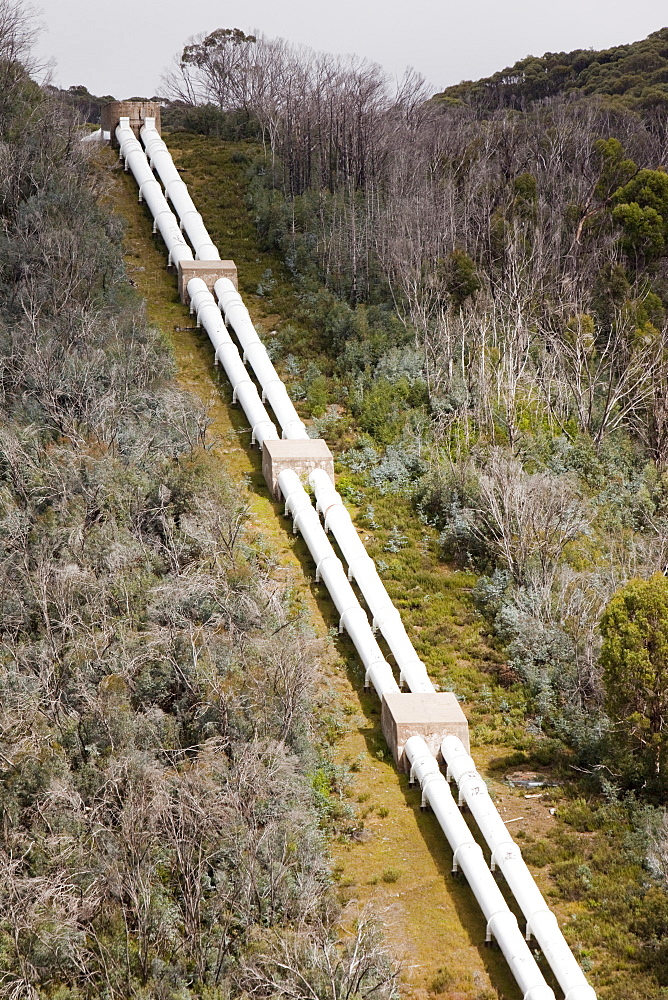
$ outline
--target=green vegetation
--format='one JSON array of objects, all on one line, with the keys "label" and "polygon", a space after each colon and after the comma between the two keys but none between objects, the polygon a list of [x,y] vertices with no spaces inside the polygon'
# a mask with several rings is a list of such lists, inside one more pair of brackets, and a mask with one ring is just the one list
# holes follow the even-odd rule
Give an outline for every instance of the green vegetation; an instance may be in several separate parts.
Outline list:
[{"label": "green vegetation", "polygon": [[[328,57],[312,57],[296,89],[275,105],[266,153],[253,141],[264,129],[262,95],[248,94],[249,141],[230,147],[175,132],[169,143],[183,150],[188,183],[196,183],[190,147],[242,187],[260,239],[244,291],[272,334],[269,347],[303,413],[336,448],[340,488],[436,683],[465,699],[477,752],[499,776],[512,766],[545,769],[554,784],[524,832],[530,858],[541,869],[570,940],[604,997],[659,996],[667,983],[660,961],[653,966],[650,909],[666,898],[667,880],[654,860],[666,844],[657,789],[617,754],[615,709],[607,698],[599,623],[615,592],[634,577],[648,578],[665,567],[667,510],[668,262],[665,238],[664,126],[650,112],[602,109],[600,101],[549,101],[488,119],[477,108],[393,97],[372,68],[363,79],[347,66],[325,95],[314,86]],[[257,41],[245,49],[249,60],[256,44],[280,77],[290,72],[292,52]],[[438,987],[446,996],[462,982],[458,969]],[[360,844],[357,871],[377,849]],[[371,883],[379,888],[386,865],[375,864]],[[340,109],[334,125],[321,108]],[[369,101],[354,105],[364,82]],[[217,108],[223,120],[235,110],[227,104]],[[549,819],[549,801],[562,819]]]},{"label": "green vegetation", "polygon": [[579,49],[571,52],[547,53],[541,57],[528,56],[487,78],[473,82],[466,81],[448,88],[435,98],[446,103],[466,103],[484,113],[503,108],[526,109],[533,104],[551,98],[565,96],[578,98],[599,97],[610,107],[655,111],[665,111],[668,101],[668,28],[662,28],[642,40],[600,51]]},{"label": "green vegetation", "polygon": [[660,794],[665,792],[666,738],[668,703],[668,580],[662,574],[657,574],[647,581],[633,579],[614,595],[603,615],[600,628],[603,639],[601,655],[607,707],[614,727],[610,735],[611,751],[621,763],[622,770],[631,768],[631,784],[637,787],[643,783]]},{"label": "green vegetation", "polygon": [[[277,562],[272,565],[272,578],[287,579],[292,595],[298,595],[322,635],[333,625],[336,636],[319,643],[318,673],[325,688],[315,710],[325,737],[333,743],[334,771],[328,765],[321,780],[331,788],[328,809],[329,846],[333,854],[338,897],[343,904],[368,905],[375,911],[390,906],[402,916],[385,928],[387,943],[396,955],[419,955],[420,964],[403,966],[401,989],[406,996],[425,987],[447,951],[458,981],[480,993],[494,985],[505,997],[515,997],[515,987],[501,952],[484,948],[484,923],[465,883],[452,887],[442,833],[433,815],[420,811],[420,790],[409,788],[393,767],[381,732],[379,704],[374,692],[363,692],[363,675],[351,644],[338,634],[337,619],[322,587],[313,583],[313,567],[303,541],[285,528],[281,504],[271,504],[259,467],[258,452],[247,448],[247,425],[239,408],[230,406],[228,385],[211,364],[211,346],[204,332],[193,330],[186,309],[178,303],[173,275],[165,271],[161,241],[151,238],[147,212],[137,207],[136,186],[128,174],[112,168],[114,205],[127,221],[126,245],[129,272],[147,299],[148,314],[174,345],[180,383],[194,390],[207,406],[212,461],[232,470],[234,477],[248,479],[252,525],[270,542]],[[187,162],[186,177],[198,204],[206,198],[206,220],[220,248],[238,244],[241,288],[256,321],[266,331],[282,325],[276,310],[277,300],[292,311],[301,299],[279,259],[259,250],[253,219],[245,207],[246,175],[253,147],[231,145],[180,132],[169,136],[169,146],[181,167]],[[476,689],[474,657],[493,655],[480,638],[480,623],[467,605],[465,588],[475,581],[469,574],[451,574],[439,564],[435,531],[417,523],[394,566],[399,587],[404,552],[421,584],[434,598],[424,602],[416,588],[404,612],[421,633],[434,677],[445,667],[457,670],[458,688]],[[410,502],[387,496],[378,506],[378,520],[389,520],[388,537],[393,524],[413,521]],[[503,692],[481,704],[477,717],[490,735],[496,731],[492,713],[507,694]],[[401,859],[402,879],[398,889],[382,881],[381,873]],[[269,294],[254,294],[265,271],[273,275]],[[343,912],[343,929],[348,930],[349,906]],[[489,675],[480,675],[479,685],[490,681]],[[307,331],[299,324],[299,336],[307,338]],[[444,635],[452,649],[442,650]],[[290,310],[283,325],[294,321]]]},{"label": "green vegetation", "polygon": [[[608,58],[527,63],[513,75],[430,102],[410,78],[392,95],[377,67],[295,52],[287,45],[223,30],[191,43],[165,119],[177,130],[169,140],[222,254],[237,259],[244,293],[302,413],[337,449],[338,483],[434,681],[466,703],[474,746],[527,852],[577,954],[604,998],[663,997],[667,988],[668,824],[664,811],[663,660],[668,512],[668,188],[664,169],[664,30]],[[0,120],[9,163],[2,207],[2,550],[0,931],[2,976],[12,996],[79,997],[393,996],[396,976],[373,921],[350,918],[351,898],[382,900],[410,915],[409,937],[442,936],[425,959],[432,995],[488,997],[515,989],[494,954],[473,970],[470,941],[484,938],[466,885],[444,886],[448,858],[434,817],[419,812],[419,793],[394,779],[371,694],[337,708],[316,698],[315,652],[299,592],[276,584],[283,571],[249,522],[250,498],[212,462],[208,410],[175,383],[172,356],[147,320],[120,264],[122,227],[94,201],[110,177],[79,154],[74,117],[34,84],[19,61],[3,57]],[[175,327],[182,314],[170,278],[153,268],[141,289],[161,288],[160,323]],[[500,781],[512,768],[539,770],[546,781],[535,798]],[[360,669],[346,639],[336,639],[349,684],[361,688]],[[332,889],[325,834],[338,837],[339,887]],[[96,110],[84,87],[64,101]],[[337,743],[338,767],[316,746]]]},{"label": "green vegetation", "polygon": [[275,581],[276,561],[250,525],[246,491],[210,461],[207,410],[175,382],[173,358],[133,290],[124,269],[121,220],[99,207],[108,180],[82,147],[76,117],[35,84],[10,57],[20,53],[25,22],[18,6],[4,5],[0,38],[0,127],[5,151],[0,252],[0,363],[2,370],[0,452],[0,970],[3,993],[18,998],[213,998],[291,993],[394,996],[396,971],[383,949],[376,922],[363,916],[340,928],[326,845],[336,779],[315,716],[317,649],[297,595]]},{"label": "green vegetation", "polygon": [[[647,501],[642,482],[662,483],[651,476],[620,496],[608,488],[620,451],[602,448],[600,456],[580,440],[573,468],[565,478],[539,461],[541,452],[528,451],[529,473],[500,450],[478,469],[456,476],[457,489],[473,487],[483,470],[488,477],[490,509],[481,508],[479,492],[470,510],[489,519],[499,498],[507,500],[509,516],[526,520],[508,524],[507,547],[490,520],[480,522],[475,534],[462,532],[461,519],[441,521],[451,483],[435,453],[428,404],[398,411],[401,426],[391,447],[356,429],[354,386],[375,384],[380,364],[393,386],[397,368],[420,382],[423,370],[402,325],[387,307],[347,304],[303,277],[294,282],[277,256],[260,249],[251,225],[254,210],[243,211],[243,191],[254,192],[257,149],[251,144],[232,145],[177,132],[168,139],[196,199],[206,196],[213,176],[226,197],[210,198],[205,218],[222,247],[227,229],[238,227],[242,291],[265,329],[278,329],[267,341],[304,415],[315,410],[310,387],[317,381],[328,392],[324,415],[310,418],[337,447],[339,485],[435,683],[462,696],[478,758],[493,760],[492,781],[514,767],[546,770],[558,786],[542,800],[559,808],[556,824],[531,830],[521,842],[529,863],[545,874],[545,886],[572,943],[603,997],[623,997],[631,984],[645,996],[660,998],[664,973],[652,971],[656,929],[647,922],[668,884],[650,863],[660,837],[660,810],[622,797],[622,778],[611,759],[599,769],[607,731],[601,716],[581,714],[571,703],[571,685],[587,685],[598,638],[582,616],[581,598],[571,577],[557,597],[570,617],[566,639],[551,622],[541,626],[518,600],[514,618],[506,596],[535,578],[548,580],[564,558],[578,566],[599,545],[602,553],[616,550],[609,540],[621,531],[638,543],[643,533],[632,527]],[[340,853],[351,892],[379,893],[393,861],[372,838]],[[443,551],[483,568],[502,560],[505,568],[482,579],[468,568],[442,565]],[[440,993],[484,990],[465,980],[456,960],[450,988],[444,984]],[[357,761],[354,767],[356,788],[378,787],[379,779]],[[377,809],[362,815],[365,827],[394,822],[396,806],[385,819]],[[598,621],[605,599],[590,583],[586,594]],[[437,828],[423,831],[435,851],[442,842]],[[590,498],[600,496],[596,519],[592,533]],[[368,748],[372,759],[383,750],[380,735]],[[365,710],[377,726],[372,698]],[[567,538],[554,531],[555,523],[568,528]],[[360,791],[359,802],[367,803],[369,791]],[[528,808],[518,802],[514,816]]]}]

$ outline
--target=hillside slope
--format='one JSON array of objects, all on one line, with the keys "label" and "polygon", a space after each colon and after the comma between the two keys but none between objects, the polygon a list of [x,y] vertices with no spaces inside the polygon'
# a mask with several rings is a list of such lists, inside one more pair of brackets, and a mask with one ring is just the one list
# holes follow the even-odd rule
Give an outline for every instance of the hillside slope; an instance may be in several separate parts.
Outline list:
[{"label": "hillside slope", "polygon": [[[314,287],[292,281],[278,253],[263,250],[246,197],[257,171],[253,144],[233,144],[177,132],[167,140],[221,252],[235,257],[240,266],[242,291],[256,320],[267,332],[274,356],[306,416],[311,415],[345,461],[339,467],[339,488],[344,490],[372,554],[383,566],[383,577],[435,682],[465,697],[475,754],[507,819],[518,821],[518,838],[569,939],[603,997],[617,998],[631,993],[658,998],[666,975],[662,950],[657,946],[663,891],[647,881],[645,831],[652,812],[631,798],[622,802],[592,797],[593,784],[559,743],[527,729],[527,692],[485,635],[485,624],[474,612],[470,593],[475,577],[445,567],[434,528],[417,517],[408,497],[386,489],[376,473],[388,467],[389,458],[369,472],[363,469],[361,436],[327,351],[321,314],[313,309]],[[443,878],[449,867],[448,851],[428,815],[402,818],[395,774],[384,759],[373,704],[362,700],[365,719],[347,709],[334,752],[351,769],[349,790],[342,801],[357,799],[364,825],[336,846],[342,897],[390,904],[389,934],[393,943],[410,956],[412,992],[429,989],[445,997],[485,993],[482,965],[488,968],[492,985],[506,997],[514,995],[503,983],[504,969],[486,953],[467,968],[466,957],[471,941],[479,943],[467,889],[457,885],[454,898]],[[502,782],[509,769],[536,769],[561,787],[528,796]],[[360,678],[343,643],[347,676],[359,693]],[[342,313],[334,298],[327,300],[328,322]],[[419,826],[437,867],[429,861],[424,846],[413,839]],[[463,951],[456,943],[463,927],[470,944]],[[386,871],[398,873],[398,882],[384,881]],[[407,802],[415,811],[418,801],[407,791]],[[477,967],[478,983],[470,978]]]},{"label": "hillside slope", "polygon": [[[179,384],[199,396],[209,411],[212,461],[247,484],[253,526],[275,563],[274,575],[291,589],[317,633],[320,641],[321,699],[320,712],[330,736],[334,778],[329,787],[333,814],[330,839],[345,927],[364,905],[382,914],[389,945],[404,965],[402,996],[426,998],[435,982],[443,995],[516,999],[519,993],[500,951],[484,947],[485,922],[466,883],[450,879],[451,855],[434,815],[420,811],[420,791],[397,773],[384,748],[377,697],[365,691],[353,646],[343,638],[333,640],[329,634],[337,622],[335,610],[315,580],[307,548],[282,516],[282,505],[272,502],[261,473],[258,451],[248,449],[248,431],[240,409],[230,404],[228,386],[213,367],[210,345],[204,331],[195,331],[187,309],[179,303],[174,276],[165,271],[163,246],[151,236],[147,210],[137,205],[133,178],[114,170],[113,205],[126,221],[126,264],[131,277],[146,300],[149,320],[160,329],[174,352]],[[240,271],[240,288],[260,328],[285,325],[298,302],[278,259],[260,249],[253,221],[245,205],[244,147],[184,134],[167,137],[170,148],[223,256],[234,256]],[[395,597],[411,575],[411,605],[401,609],[409,622],[417,626],[419,644],[435,678],[458,677],[457,689],[470,695],[487,682],[498,688],[486,673],[483,660],[493,656],[467,603],[470,575],[444,571],[437,563],[435,532],[411,524],[408,504],[400,511],[412,544],[396,555],[394,572],[404,580],[387,581]],[[268,268],[283,279],[270,298],[254,294]],[[548,807],[534,804],[537,826],[543,828]],[[378,528],[379,549],[391,530]],[[425,594],[430,594],[428,619],[421,606]],[[477,719],[490,721],[488,704]],[[505,697],[499,688],[493,700]]]},{"label": "hillside slope", "polygon": [[[129,223],[128,246],[133,277],[148,303],[149,315],[173,345],[182,380],[209,404],[216,444],[212,454],[236,474],[248,476],[254,525],[269,540],[278,570],[304,599],[326,649],[324,685],[336,698],[323,706],[339,778],[331,787],[335,837],[331,840],[345,921],[360,902],[382,908],[390,945],[405,960],[405,994],[411,996],[437,995],[446,998],[516,996],[501,954],[482,947],[482,923],[467,886],[450,880],[451,857],[432,815],[419,812],[419,796],[396,772],[384,752],[376,699],[363,693],[353,651],[346,641],[327,636],[335,621],[331,606],[315,583],[307,551],[286,529],[279,505],[271,504],[254,453],[246,450],[239,410],[228,406],[226,383],[215,378],[207,337],[187,327],[193,324],[177,301],[173,278],[165,272],[161,245],[151,242],[146,211],[137,208],[131,179],[126,177],[114,196]],[[514,822],[523,850],[567,935],[603,997],[617,997],[621,988],[658,998],[656,978],[646,971],[651,953],[638,917],[631,916],[631,908],[642,908],[647,885],[640,845],[635,850],[619,851],[638,819],[629,808],[576,798],[584,787],[554,742],[528,735],[523,689],[505,669],[470,601],[473,574],[454,571],[441,562],[436,531],[417,517],[407,499],[371,486],[361,474],[339,465],[339,480],[372,555],[382,563],[384,580],[436,682],[461,694],[471,723],[475,757],[493,789],[502,815]],[[221,252],[238,260],[242,294],[274,350],[276,364],[288,375],[295,390],[311,368],[311,389],[299,404],[307,420],[317,400],[316,385],[336,392],[299,293],[277,255],[262,250],[245,197],[254,147],[181,133],[168,136],[169,146]],[[538,771],[561,786],[534,794],[506,785],[504,776],[518,767]],[[323,428],[339,454],[357,440],[351,420],[339,403],[338,421]]]},{"label": "hillside slope", "polygon": [[540,57],[530,55],[488,77],[475,81],[468,81],[449,87],[435,96],[435,100],[457,104],[470,104],[483,111],[492,111],[505,108],[524,109],[547,98],[564,97],[586,98],[596,96],[612,107],[647,110],[653,108],[666,109],[668,105],[668,28],[663,28],[638,41],[604,50],[578,49],[570,52],[546,53]]}]

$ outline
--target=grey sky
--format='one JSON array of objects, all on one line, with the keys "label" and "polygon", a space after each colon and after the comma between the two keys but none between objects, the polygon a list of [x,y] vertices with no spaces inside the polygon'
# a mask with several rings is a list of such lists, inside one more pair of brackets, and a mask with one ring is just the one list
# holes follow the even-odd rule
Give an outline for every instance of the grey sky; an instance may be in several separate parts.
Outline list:
[{"label": "grey sky", "polygon": [[307,0],[193,0],[35,0],[44,27],[36,52],[42,59],[55,58],[54,82],[62,86],[85,84],[92,93],[121,97],[153,95],[158,89],[161,72],[190,35],[220,27],[256,28],[271,38],[279,36],[323,51],[355,54],[375,60],[398,77],[409,64],[423,74],[435,89],[492,73],[526,55],[588,47],[599,48],[636,40],[668,23],[668,8],[664,0],[555,0],[409,0],[341,0],[320,4]]}]

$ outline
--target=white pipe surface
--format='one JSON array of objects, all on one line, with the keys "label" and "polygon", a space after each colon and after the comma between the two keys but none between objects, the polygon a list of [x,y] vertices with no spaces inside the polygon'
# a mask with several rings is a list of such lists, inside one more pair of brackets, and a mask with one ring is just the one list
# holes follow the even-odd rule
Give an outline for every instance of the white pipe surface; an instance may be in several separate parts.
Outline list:
[{"label": "white pipe surface", "polygon": [[255,384],[250,377],[235,345],[232,341],[215,300],[202,279],[193,277],[188,283],[188,292],[191,312],[196,314],[198,325],[203,325],[215,350],[215,361],[222,363],[233,390],[233,402],[239,401],[247,417],[252,431],[251,444],[257,442],[261,449],[265,440],[278,440],[278,433],[260,398]]},{"label": "white pipe surface", "polygon": [[181,178],[166,145],[155,128],[155,118],[146,118],[140,132],[149,160],[151,168],[155,168],[165,189],[166,196],[174,207],[181,224],[192,244],[197,259],[201,260],[220,261],[220,255],[205,226],[201,215],[197,210],[185,184]]},{"label": "white pipe surface", "polygon": [[559,927],[555,916],[550,910],[513,839],[490,797],[485,781],[477,771],[473,760],[457,736],[448,736],[443,740],[441,750],[448,769],[448,776],[453,777],[459,788],[460,805],[465,802],[491,850],[492,869],[498,865],[504,876],[526,919],[526,939],[533,935],[539,944],[565,995],[565,1000],[595,1000],[595,991],[587,982],[583,972],[570,949]]},{"label": "white pipe surface", "polygon": [[365,669],[365,687],[371,681],[380,699],[386,692],[398,692],[399,688],[374,636],[366,615],[353,591],[341,562],[336,555],[329,541],[318,516],[296,473],[292,470],[285,470],[279,474],[278,484],[285,501],[285,512],[292,515],[294,532],[300,531],[316,566],[316,580],[322,578],[339,613],[339,632],[346,631],[354,644]]},{"label": "white pipe surface", "polygon": [[103,134],[101,128],[93,132],[85,134],[80,141],[87,143],[94,142],[103,142]]},{"label": "white pipe surface", "polygon": [[413,735],[406,743],[404,749],[411,766],[411,780],[417,779],[422,789],[422,805],[430,805],[453,851],[453,872],[461,867],[487,921],[487,940],[494,936],[522,992],[524,1000],[554,1000],[554,993],[545,980],[517,923],[484,859],[481,848],[475,841],[454,800],[447,783],[439,768],[438,763],[421,737]]},{"label": "white pipe surface", "polygon": [[[242,347],[244,362],[249,361],[262,387],[262,398],[268,400],[282,429],[282,436],[287,439],[308,439],[308,433],[270,359],[255,329],[247,309],[230,279],[223,278],[216,282],[215,291],[226,319],[232,327]],[[180,176],[167,147],[155,128],[154,118],[147,118],[140,132],[151,166],[155,168],[165,188],[166,194],[173,206],[194,248],[198,260],[220,260],[219,252],[213,243],[185,185]]]},{"label": "white pipe surface", "polygon": [[168,250],[168,264],[177,264],[183,260],[193,260],[192,251],[183,237],[176,218],[169,208],[159,183],[154,177],[143,149],[130,127],[128,117],[122,117],[116,131],[116,135],[120,148],[120,154],[125,163],[125,169],[132,171],[139,188],[139,200],[147,203],[154,219],[154,231],[159,230]]},{"label": "white pipe surface", "polygon": [[242,348],[244,360],[249,361],[262,388],[263,399],[267,398],[282,429],[282,436],[287,439],[308,439],[308,433],[267,353],[266,349],[255,329],[248,311],[232,281],[227,278],[221,278],[215,282],[214,290],[226,320],[231,326]]},{"label": "white pipe surface", "polygon": [[316,469],[309,474],[309,482],[314,488],[317,502],[316,507],[323,514],[325,531],[331,530],[348,565],[348,577],[357,583],[372,614],[372,626],[380,630],[393,654],[400,671],[400,684],[406,683],[412,693],[434,692],[434,687],[407,634],[399,613],[393,604],[371,558],[367,553],[340,495],[335,489],[329,476],[324,470]]}]

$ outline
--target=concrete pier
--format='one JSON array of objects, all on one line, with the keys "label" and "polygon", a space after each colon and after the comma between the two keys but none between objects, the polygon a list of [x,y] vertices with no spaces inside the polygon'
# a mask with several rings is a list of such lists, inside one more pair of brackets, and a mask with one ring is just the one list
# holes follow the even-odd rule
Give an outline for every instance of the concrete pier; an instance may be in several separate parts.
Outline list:
[{"label": "concrete pier", "polygon": [[404,753],[404,746],[409,738],[416,735],[422,737],[432,754],[438,759],[442,759],[440,750],[441,742],[446,735],[456,735],[469,751],[468,722],[453,692],[431,693],[386,693],[382,700],[381,721],[382,730],[398,767],[409,770]]}]

